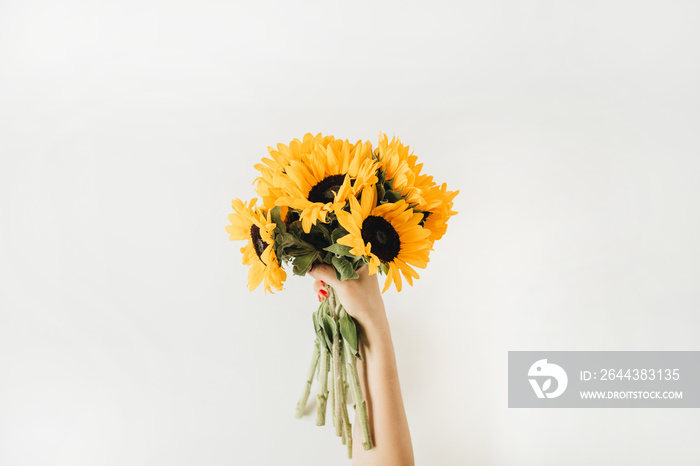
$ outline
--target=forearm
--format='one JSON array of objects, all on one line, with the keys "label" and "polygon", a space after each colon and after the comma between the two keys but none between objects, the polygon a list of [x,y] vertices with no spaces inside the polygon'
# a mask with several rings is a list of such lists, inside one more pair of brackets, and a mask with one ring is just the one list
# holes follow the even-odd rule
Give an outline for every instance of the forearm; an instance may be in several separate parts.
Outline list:
[{"label": "forearm", "polygon": [[[414,462],[410,433],[400,388],[394,348],[386,315],[383,309],[373,315],[373,319],[360,324],[361,332],[359,351],[365,361],[357,361],[360,384],[366,400],[374,447],[370,450],[364,450],[360,441],[353,444],[353,465],[412,466]],[[354,437],[361,438],[359,424],[356,418]]]}]

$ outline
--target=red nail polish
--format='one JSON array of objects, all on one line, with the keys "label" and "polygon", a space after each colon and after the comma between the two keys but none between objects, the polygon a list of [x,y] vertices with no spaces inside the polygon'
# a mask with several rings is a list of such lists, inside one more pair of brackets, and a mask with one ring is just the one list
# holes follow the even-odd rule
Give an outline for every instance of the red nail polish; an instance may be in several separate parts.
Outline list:
[{"label": "red nail polish", "polygon": [[321,280],[320,282],[322,286],[325,286],[327,284],[325,282]]},{"label": "red nail polish", "polygon": [[323,299],[319,294],[318,299],[320,303],[321,301],[322,303]]},{"label": "red nail polish", "polygon": [[327,298],[328,296],[328,292],[326,290],[322,289],[318,291],[323,295],[323,297]]}]

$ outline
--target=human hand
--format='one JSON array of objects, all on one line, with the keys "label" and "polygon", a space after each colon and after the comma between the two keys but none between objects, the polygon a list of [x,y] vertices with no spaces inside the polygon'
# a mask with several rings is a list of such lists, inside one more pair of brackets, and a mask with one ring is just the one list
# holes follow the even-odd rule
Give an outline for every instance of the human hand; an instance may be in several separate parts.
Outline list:
[{"label": "human hand", "polygon": [[[337,280],[334,267],[324,264],[317,264],[308,273],[315,279],[314,290],[323,299],[329,297],[324,285],[332,286],[345,310],[359,323],[359,349],[362,359],[356,361],[359,381],[368,409],[374,447],[365,451],[361,442],[353,442],[353,465],[361,466],[378,465],[387,466],[391,465],[414,466],[412,444],[398,378],[398,373],[390,330],[379,286],[377,275],[369,275],[367,265],[357,270],[359,278],[342,281]],[[360,438],[363,434],[356,416],[353,437]]]},{"label": "human hand", "polygon": [[353,317],[360,325],[365,326],[386,321],[386,315],[377,277],[377,274],[368,275],[368,266],[366,265],[357,270],[359,278],[339,281],[332,266],[325,264],[316,264],[308,273],[316,280],[313,285],[315,293],[324,299],[328,297],[328,292],[323,285],[329,285],[334,289],[340,301],[347,313]]}]

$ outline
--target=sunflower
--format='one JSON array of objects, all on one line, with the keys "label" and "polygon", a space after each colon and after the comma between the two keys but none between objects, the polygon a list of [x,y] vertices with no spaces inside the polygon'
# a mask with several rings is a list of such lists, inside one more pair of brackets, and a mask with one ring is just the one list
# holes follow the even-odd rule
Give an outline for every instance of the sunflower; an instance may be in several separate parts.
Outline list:
[{"label": "sunflower", "polygon": [[387,290],[393,281],[398,292],[402,287],[401,272],[409,284],[413,285],[413,278],[419,278],[418,273],[411,267],[425,268],[429,260],[429,252],[433,243],[429,240],[430,231],[420,226],[423,214],[415,212],[404,199],[394,203],[376,204],[376,189],[372,187],[363,189],[360,202],[354,197],[349,197],[350,211],[340,210],[336,212],[339,223],[349,234],[338,239],[338,243],[351,247],[350,253],[364,257],[369,262],[369,273],[374,274],[381,268],[387,275],[383,291]]},{"label": "sunflower", "polygon": [[320,221],[326,223],[328,213],[343,208],[347,199],[358,195],[365,186],[375,184],[378,180],[376,174],[379,165],[371,156],[371,146],[370,142],[352,144],[347,140],[332,140],[324,147],[318,143],[313,151],[299,160],[290,160],[284,171],[274,178],[274,187],[279,187],[283,194],[277,198],[275,204],[299,210],[304,232],[310,232],[311,226]]},{"label": "sunflower", "polygon": [[390,142],[386,134],[380,133],[380,138],[374,155],[382,164],[386,180],[390,182],[393,190],[400,192],[410,205],[418,205],[424,203],[422,193],[435,184],[432,176],[421,174],[422,164],[417,164],[417,156],[409,153],[409,146],[403,145],[399,139],[394,136]]},{"label": "sunflower", "polygon": [[426,202],[418,208],[425,212],[427,216],[423,226],[430,231],[429,241],[434,242],[442,238],[447,229],[447,221],[458,212],[452,210],[453,204],[453,200],[460,191],[448,191],[444,182],[441,186],[434,186],[424,192],[423,196]]},{"label": "sunflower", "polygon": [[315,136],[310,133],[304,135],[302,142],[297,138],[290,142],[288,146],[283,144],[279,143],[276,148],[268,147],[268,152],[272,158],[263,158],[261,163],[255,165],[255,167],[262,175],[255,179],[253,184],[256,185],[256,191],[261,198],[264,206],[269,209],[274,208],[276,199],[285,194],[278,185],[277,179],[289,166],[292,161],[301,161],[306,156],[310,155],[318,146],[325,148],[335,140],[334,136],[323,136],[320,132]]},{"label": "sunflower", "polygon": [[282,289],[282,284],[286,277],[286,272],[279,267],[278,260],[273,248],[273,233],[276,225],[271,220],[269,210],[266,214],[256,206],[257,199],[253,199],[247,204],[237,199],[231,203],[235,212],[229,215],[230,225],[226,226],[226,230],[230,235],[229,240],[247,240],[248,244],[241,249],[243,256],[243,264],[250,266],[248,277],[248,288],[252,291],[263,282],[266,294],[273,287],[278,291]]}]

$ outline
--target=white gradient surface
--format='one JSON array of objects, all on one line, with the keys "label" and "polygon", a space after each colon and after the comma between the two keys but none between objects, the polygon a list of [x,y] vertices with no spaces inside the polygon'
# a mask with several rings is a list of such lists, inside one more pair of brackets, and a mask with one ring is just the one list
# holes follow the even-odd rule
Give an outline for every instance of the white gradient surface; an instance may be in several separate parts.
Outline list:
[{"label": "white gradient surface", "polygon": [[697,350],[700,296],[700,89],[700,6],[692,1],[372,2],[60,1],[3,0],[0,5],[0,455],[1,465],[350,465],[332,429],[315,427],[313,416],[297,421],[293,415],[312,349],[311,311],[317,306],[309,278],[292,277],[281,294],[248,293],[239,248],[224,231],[232,198],[252,198],[253,164],[267,154],[266,147],[314,132],[376,142],[379,131],[398,136],[417,151],[427,172],[461,192],[454,207],[459,211],[414,288],[385,293],[417,465],[700,465],[700,416],[692,409],[515,410],[507,408],[507,350]]}]

